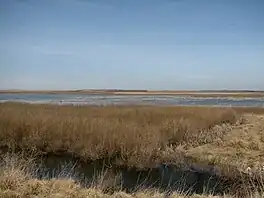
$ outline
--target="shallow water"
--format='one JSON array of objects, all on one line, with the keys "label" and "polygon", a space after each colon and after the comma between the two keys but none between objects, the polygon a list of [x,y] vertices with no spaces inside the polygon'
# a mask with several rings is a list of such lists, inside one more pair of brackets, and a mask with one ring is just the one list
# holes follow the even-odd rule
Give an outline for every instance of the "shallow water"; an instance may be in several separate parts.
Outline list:
[{"label": "shallow water", "polygon": [[145,170],[139,170],[135,168],[128,169],[126,168],[119,168],[100,161],[89,163],[83,163],[69,156],[54,156],[43,157],[38,163],[39,171],[35,174],[39,179],[62,178],[72,178],[86,187],[97,184],[106,189],[115,188],[119,187],[126,192],[132,192],[138,189],[144,189],[155,188],[166,192],[181,191],[188,193],[203,193],[222,194],[227,193],[232,182],[228,182],[214,171],[212,167],[211,170],[203,171],[198,167],[190,169],[184,169],[174,166],[161,165],[156,168]]},{"label": "shallow water", "polygon": [[10,166],[18,164],[17,166],[25,165],[26,171],[29,170],[33,178],[42,179],[72,179],[83,187],[98,187],[105,193],[113,193],[117,191],[123,191],[128,193],[132,193],[136,191],[152,190],[162,192],[168,195],[174,192],[180,192],[186,194],[193,194],[228,195],[238,195],[243,198],[250,191],[258,192],[263,192],[263,183],[259,182],[259,178],[255,178],[247,174],[242,174],[230,176],[223,175],[220,169],[213,165],[183,164],[174,165],[170,164],[160,164],[153,168],[149,168],[139,169],[135,167],[120,166],[117,162],[118,156],[111,158],[92,161],[84,161],[79,158],[67,153],[49,153],[28,158],[18,151],[10,153],[8,148],[0,148],[1,153],[0,158],[0,166]]},{"label": "shallow water", "polygon": [[246,107],[264,107],[264,98],[204,98],[185,96],[173,96],[167,95],[159,96],[161,95],[142,96],[136,95],[130,96],[114,95],[100,95],[78,94],[5,94],[1,93],[0,96],[0,102],[5,102],[10,101],[14,102],[41,103],[61,104],[88,105],[127,105],[131,104],[142,105],[181,105],[194,106],[198,105],[213,106],[223,106]]}]

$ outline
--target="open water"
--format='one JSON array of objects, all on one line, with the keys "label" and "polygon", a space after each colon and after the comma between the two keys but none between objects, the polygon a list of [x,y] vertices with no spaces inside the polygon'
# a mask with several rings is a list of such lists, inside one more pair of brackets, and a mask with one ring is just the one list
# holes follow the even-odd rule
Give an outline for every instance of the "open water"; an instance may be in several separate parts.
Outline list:
[{"label": "open water", "polygon": [[64,104],[85,105],[127,105],[131,104],[136,105],[177,105],[198,106],[202,105],[209,106],[223,106],[246,107],[264,107],[264,98],[236,98],[228,97],[222,98],[210,97],[206,98],[202,97],[180,96],[162,95],[150,95],[146,96],[138,95],[111,95],[77,94],[0,94],[0,102],[5,102],[10,101],[15,102],[38,103]]}]

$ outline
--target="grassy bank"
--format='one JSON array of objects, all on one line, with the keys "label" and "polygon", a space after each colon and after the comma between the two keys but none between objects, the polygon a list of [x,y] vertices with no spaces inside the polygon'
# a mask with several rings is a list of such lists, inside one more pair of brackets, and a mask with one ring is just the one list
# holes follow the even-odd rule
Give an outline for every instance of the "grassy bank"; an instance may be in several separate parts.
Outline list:
[{"label": "grassy bank", "polygon": [[50,152],[57,153],[70,153],[79,157],[84,160],[92,160],[117,157],[118,163],[138,167],[151,167],[161,163],[176,164],[182,162],[208,164],[220,166],[224,174],[230,175],[236,171],[244,171],[249,166],[256,172],[264,163],[264,140],[263,127],[263,115],[253,115],[247,114],[255,111],[259,114],[264,110],[237,108],[185,107],[123,106],[94,107],[90,106],[83,107],[48,105],[39,105],[12,103],[2,103],[0,107],[0,148],[17,148],[44,153]]}]

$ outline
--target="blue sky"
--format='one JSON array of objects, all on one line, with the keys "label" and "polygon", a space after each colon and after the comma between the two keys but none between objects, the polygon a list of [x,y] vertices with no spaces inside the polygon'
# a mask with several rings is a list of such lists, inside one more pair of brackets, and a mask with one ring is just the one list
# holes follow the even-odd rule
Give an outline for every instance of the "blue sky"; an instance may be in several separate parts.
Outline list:
[{"label": "blue sky", "polygon": [[264,89],[264,0],[132,0],[0,0],[0,89],[78,89],[101,88],[139,89]]}]

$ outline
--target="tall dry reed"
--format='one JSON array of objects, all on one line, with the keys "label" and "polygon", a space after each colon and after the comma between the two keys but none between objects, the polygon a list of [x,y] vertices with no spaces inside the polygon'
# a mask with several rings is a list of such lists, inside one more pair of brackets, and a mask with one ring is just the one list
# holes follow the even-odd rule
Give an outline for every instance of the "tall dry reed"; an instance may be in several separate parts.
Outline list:
[{"label": "tall dry reed", "polygon": [[0,104],[0,146],[2,147],[26,149],[43,152],[65,152],[74,154],[80,156],[84,159],[89,159],[93,160],[108,157],[119,156],[122,161],[136,164],[139,163],[152,163],[157,160],[161,150],[171,146],[176,147],[182,145],[189,147],[205,144],[211,142],[216,138],[220,138],[224,134],[218,133],[214,133],[211,129],[216,125],[227,123],[232,124],[236,123],[239,117],[234,109],[226,108],[192,107],[164,107],[142,106],[111,106],[103,107],[89,106],[83,107],[73,106],[39,105],[10,103]]}]

